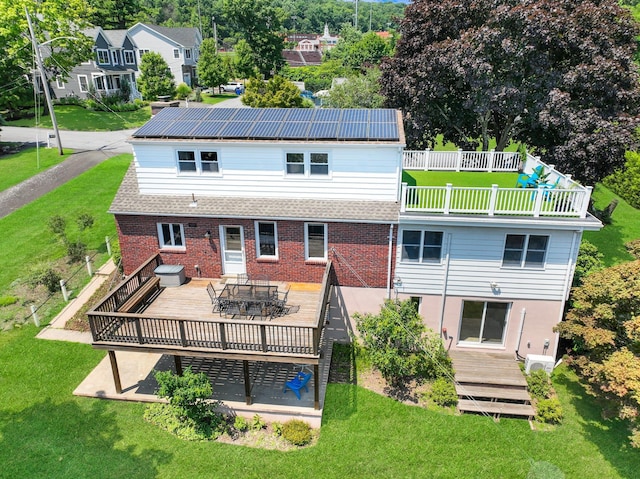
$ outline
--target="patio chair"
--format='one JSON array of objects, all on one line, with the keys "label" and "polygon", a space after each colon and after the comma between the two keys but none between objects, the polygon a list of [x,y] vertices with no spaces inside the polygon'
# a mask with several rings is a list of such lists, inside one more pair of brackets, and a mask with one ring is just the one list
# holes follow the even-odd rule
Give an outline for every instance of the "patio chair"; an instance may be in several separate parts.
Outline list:
[{"label": "patio chair", "polygon": [[213,312],[220,311],[220,303],[219,298],[211,282],[207,285],[207,291],[210,297],[213,307]]},{"label": "patio chair", "polygon": [[251,279],[251,284],[255,286],[269,286],[270,282],[267,276],[265,275],[257,275],[256,277]]},{"label": "patio chair", "polygon": [[247,273],[239,273],[241,274],[237,274],[237,284],[244,285],[249,284],[249,277]]},{"label": "patio chair", "polygon": [[288,389],[292,390],[296,396],[299,401],[301,398],[300,389],[304,388],[306,392],[310,392],[308,390],[307,384],[312,375],[312,372],[306,373],[301,371],[296,374],[295,378],[286,382],[284,388],[283,392],[286,393]]},{"label": "patio chair", "polygon": [[535,172],[530,175],[525,173],[520,174],[517,179],[516,183],[516,187],[529,188],[535,188],[539,179],[539,175]]},{"label": "patio chair", "polygon": [[272,317],[279,316],[285,314],[286,306],[289,290],[288,288],[281,296],[280,291],[277,298],[273,300]]}]

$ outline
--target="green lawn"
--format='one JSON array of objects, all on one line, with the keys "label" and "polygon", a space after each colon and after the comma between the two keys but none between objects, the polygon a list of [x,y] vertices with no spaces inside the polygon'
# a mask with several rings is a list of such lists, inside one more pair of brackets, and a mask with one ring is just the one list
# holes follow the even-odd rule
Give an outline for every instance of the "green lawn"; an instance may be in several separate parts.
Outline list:
[{"label": "green lawn", "polygon": [[[145,107],[136,111],[130,112],[116,112],[118,113],[91,111],[75,105],[55,105],[55,112],[58,125],[61,130],[86,131],[112,131],[135,128],[140,126],[147,122],[151,116],[151,112],[150,107]],[[7,121],[7,126],[29,127],[36,127],[34,118],[12,121]],[[50,116],[39,118],[39,126],[46,128],[52,128]]]},{"label": "green lawn", "polygon": [[487,418],[473,415],[453,416],[401,404],[354,385],[329,384],[320,438],[316,446],[292,452],[268,451],[212,442],[198,443],[183,442],[143,421],[144,404],[73,397],[71,392],[105,354],[87,345],[34,339],[36,327],[26,327],[0,335],[0,450],[1,476],[9,478],[177,478],[362,478],[501,478],[525,478],[533,462],[546,461],[560,468],[568,479],[635,478],[640,467],[640,454],[625,447],[626,431],[618,422],[600,424],[600,409],[587,397],[573,375],[561,367],[555,381],[566,415],[565,423],[551,432],[531,431],[526,421],[502,419],[498,424]]},{"label": "green lawn", "polygon": [[95,220],[94,226],[83,233],[83,239],[87,244],[89,249],[105,251],[104,238],[108,236],[115,237],[116,233],[113,215],[106,213],[131,159],[131,154],[126,154],[109,159],[99,165],[62,186],[0,220],[0,252],[0,293],[15,280],[24,277],[35,264],[66,256],[61,243],[48,231],[47,222],[52,215],[59,214],[67,219],[67,231],[70,238],[75,239],[78,234],[75,219],[79,213],[86,212],[92,214]]},{"label": "green lawn", "polygon": [[475,172],[435,171],[410,171],[404,170],[402,181],[408,183],[409,186],[444,186],[448,183],[452,183],[454,187],[491,187],[492,184],[497,184],[502,188],[514,188],[519,173]]},{"label": "green lawn", "polygon": [[[236,95],[228,93],[229,94],[214,94],[202,93],[202,103],[207,104],[216,104],[236,97]],[[197,103],[192,103],[192,105],[197,105]]]},{"label": "green lawn", "polygon": [[625,249],[624,244],[629,241],[640,238],[640,212],[599,183],[594,190],[593,195],[595,207],[603,210],[613,198],[618,199],[619,203],[613,214],[611,224],[596,232],[585,231],[583,237],[598,247],[599,251],[604,255],[604,262],[606,266],[610,266],[635,259]]},{"label": "green lawn", "polygon": [[67,159],[72,150],[64,149],[65,154],[61,157],[56,148],[29,148],[12,155],[0,156],[0,192],[58,164]]}]

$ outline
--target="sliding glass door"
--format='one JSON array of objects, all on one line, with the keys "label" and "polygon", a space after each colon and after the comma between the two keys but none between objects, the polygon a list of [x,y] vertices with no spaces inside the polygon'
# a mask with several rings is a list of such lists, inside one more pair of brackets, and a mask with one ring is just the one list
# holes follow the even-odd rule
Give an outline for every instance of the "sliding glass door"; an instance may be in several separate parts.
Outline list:
[{"label": "sliding glass door", "polygon": [[460,328],[459,341],[467,343],[490,344],[499,345],[503,344],[510,307],[511,303],[506,303],[475,301],[463,301],[463,308]]}]

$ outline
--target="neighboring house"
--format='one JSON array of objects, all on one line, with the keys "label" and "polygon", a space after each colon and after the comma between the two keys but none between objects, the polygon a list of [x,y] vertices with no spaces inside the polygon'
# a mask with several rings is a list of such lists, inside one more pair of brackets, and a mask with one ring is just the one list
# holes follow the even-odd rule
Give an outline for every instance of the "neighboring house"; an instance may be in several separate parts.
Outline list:
[{"label": "neighboring house", "polygon": [[81,98],[87,98],[92,87],[98,94],[109,95],[119,92],[122,81],[129,82],[132,99],[140,96],[136,87],[135,74],[138,70],[137,53],[137,46],[126,30],[103,30],[100,26],[83,32],[88,36],[94,39],[93,58],[76,66],[71,72],[66,80],[59,76],[53,83],[53,90],[57,98],[68,96],[77,96]]},{"label": "neighboring house", "polygon": [[[591,191],[546,165],[547,189],[500,188],[491,185],[491,173],[481,173],[488,183],[484,187],[456,188],[457,171],[513,172],[514,182],[522,160],[517,153],[406,152],[401,113],[391,110],[287,109],[164,109],[131,137],[135,161],[123,181],[110,210],[116,218],[125,274],[129,274],[151,256],[160,253],[163,263],[184,265],[186,276],[212,278],[243,273],[286,282],[319,283],[329,259],[335,271],[334,300],[347,320],[355,311],[376,312],[385,298],[412,298],[428,326],[439,333],[448,348],[556,355],[559,340],[552,328],[562,318],[583,230],[598,230],[602,224],[586,212]],[[403,169],[451,170],[451,185],[424,186],[403,184]],[[528,155],[523,168],[529,173],[541,163]]]},{"label": "neighboring house", "polygon": [[164,27],[148,24],[138,23],[128,30],[129,34],[139,47],[139,60],[146,52],[155,52],[160,54],[167,63],[177,85],[183,82],[190,86],[194,85],[197,80],[196,69],[202,36],[198,28],[182,27]]},{"label": "neighboring house", "polygon": [[283,49],[282,55],[285,60],[290,67],[312,66],[316,66],[322,64],[322,56],[321,52],[317,51],[284,50]]},{"label": "neighboring house", "polygon": [[286,37],[287,42],[295,43],[294,50],[302,52],[322,52],[330,49],[336,46],[339,39],[339,36],[332,36],[329,32],[328,24],[325,24],[323,35],[313,34],[307,34],[293,33]]}]

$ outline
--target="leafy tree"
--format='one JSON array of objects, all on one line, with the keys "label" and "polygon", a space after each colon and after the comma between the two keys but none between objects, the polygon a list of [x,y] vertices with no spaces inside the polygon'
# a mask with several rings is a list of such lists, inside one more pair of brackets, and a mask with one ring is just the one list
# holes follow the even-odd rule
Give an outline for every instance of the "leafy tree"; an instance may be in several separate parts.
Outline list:
[{"label": "leafy tree", "polygon": [[337,46],[326,53],[327,58],[341,60],[343,64],[347,67],[355,69],[366,69],[371,66],[380,64],[382,59],[391,54],[391,43],[383,39],[374,32],[370,32],[362,34],[350,26],[345,26],[341,32],[341,37]]},{"label": "leafy tree", "polygon": [[603,268],[603,254],[599,252],[598,248],[593,244],[586,240],[582,240],[579,249],[575,270],[573,282],[573,286],[577,286],[581,285],[585,277],[590,274]]},{"label": "leafy tree", "polygon": [[640,208],[640,153],[633,151],[626,152],[626,163],[624,168],[616,171],[611,175],[607,177],[603,180],[604,185],[622,198],[635,208]]},{"label": "leafy tree", "polygon": [[280,73],[284,77],[291,81],[301,81],[305,82],[305,88],[314,92],[322,90],[328,90],[331,86],[333,79],[339,77],[345,77],[353,75],[353,71],[343,65],[341,61],[337,60],[327,60],[316,66],[292,67],[285,66]]},{"label": "leafy tree", "polygon": [[572,339],[574,346],[574,362],[583,376],[587,379],[593,391],[607,399],[612,407],[616,409],[620,418],[633,420],[633,442],[640,438],[638,416],[640,412],[640,319],[640,261],[634,261],[605,269],[591,274],[585,278],[583,284],[573,290],[573,308],[567,313],[566,320],[557,325],[557,330],[563,338]]},{"label": "leafy tree", "polygon": [[216,51],[214,39],[204,39],[200,47],[200,55],[198,60],[197,71],[199,82],[204,85],[214,88],[229,81],[229,72],[223,59]]},{"label": "leafy tree", "polygon": [[378,369],[386,380],[393,384],[398,384],[409,377],[416,376],[423,378],[435,378],[451,372],[451,363],[444,349],[441,339],[432,331],[425,326],[413,303],[409,300],[399,301],[386,300],[378,315],[354,313],[354,317],[361,341],[371,359],[373,366]]},{"label": "leafy tree", "polygon": [[92,40],[81,32],[88,26],[87,20],[90,10],[86,0],[49,0],[41,2],[32,0],[0,0],[0,82],[0,110],[8,109],[14,110],[33,96],[31,83],[31,73],[33,66],[33,53],[25,11],[26,6],[31,16],[35,35],[39,43],[51,42],[40,47],[49,80],[56,76],[67,77],[70,70],[82,61],[91,58]]},{"label": "leafy tree", "polygon": [[300,108],[305,106],[300,90],[292,83],[280,76],[276,76],[266,82],[256,78],[249,79],[246,85],[245,92],[241,100],[244,105],[260,108],[274,107],[285,108]]},{"label": "leafy tree", "polygon": [[159,53],[150,52],[143,55],[140,65],[141,76],[138,80],[138,87],[146,100],[154,100],[159,96],[168,95],[172,98],[175,94],[175,84],[173,76],[166,62]]},{"label": "leafy tree", "polygon": [[282,56],[283,44],[283,37],[277,33],[281,25],[281,19],[284,15],[283,11],[272,6],[268,0],[223,0],[225,18],[241,33],[251,49],[254,63],[262,75],[270,77],[277,72],[284,62]]},{"label": "leafy tree", "polygon": [[323,106],[338,108],[381,108],[384,102],[384,97],[379,93],[380,89],[379,79],[380,77],[380,71],[376,68],[371,68],[363,75],[351,77],[344,83],[334,86],[330,91]]},{"label": "leafy tree", "polygon": [[254,59],[253,52],[246,40],[242,39],[237,42],[235,49],[235,54],[233,67],[236,77],[244,79],[254,77],[258,71]]},{"label": "leafy tree", "polygon": [[88,0],[94,12],[90,18],[91,24],[98,25],[105,29],[126,29],[132,26],[139,20],[144,20],[144,16],[141,12],[142,8],[140,0]]},{"label": "leafy tree", "polygon": [[479,144],[488,150],[490,138],[496,137],[498,150],[503,149],[510,140],[521,141],[536,149],[546,162],[554,164],[583,181],[597,181],[622,165],[625,150],[634,145],[640,100],[637,68],[633,60],[638,29],[630,14],[613,0],[590,0],[579,2],[572,0],[528,0],[521,2],[502,0],[443,0],[439,2],[418,0],[407,7],[395,57],[383,63],[382,93],[387,97],[389,106],[400,108],[405,112],[408,142],[413,149],[431,145],[438,134],[464,148],[474,148]]}]

